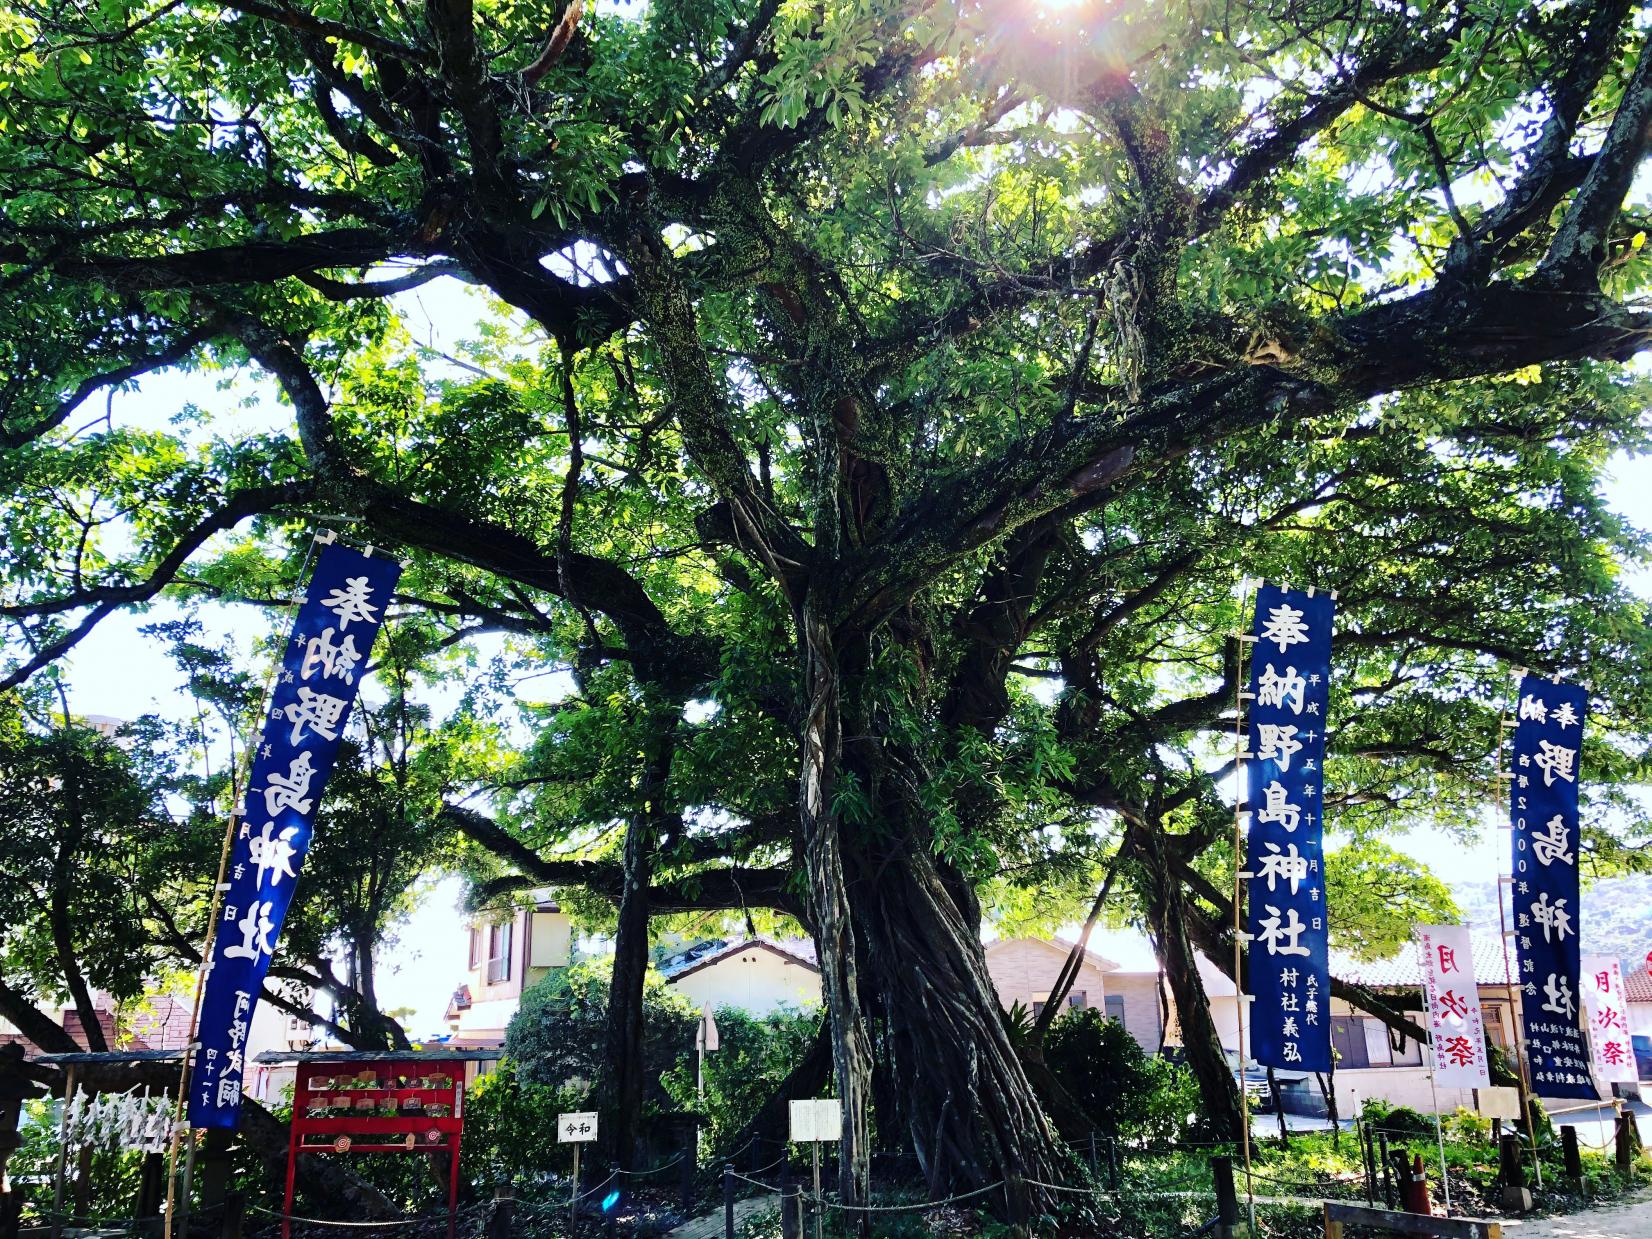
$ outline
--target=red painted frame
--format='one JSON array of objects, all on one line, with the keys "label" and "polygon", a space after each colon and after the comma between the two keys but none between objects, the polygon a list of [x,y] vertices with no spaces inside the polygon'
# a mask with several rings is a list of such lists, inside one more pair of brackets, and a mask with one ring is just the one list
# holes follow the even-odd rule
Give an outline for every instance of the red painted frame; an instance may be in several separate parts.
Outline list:
[{"label": "red painted frame", "polygon": [[[303,1062],[297,1065],[290,1132],[281,1239],[289,1239],[295,1186],[295,1157],[303,1152],[449,1152],[448,1237],[455,1239],[458,1177],[463,1118],[466,1062],[453,1060],[379,1059],[364,1062],[342,1058],[334,1061]],[[311,1117],[310,1110],[321,1096],[350,1099],[370,1098],[377,1103],[394,1100],[399,1111],[395,1116],[358,1113]],[[314,1088],[314,1081],[342,1075],[352,1079],[370,1073],[378,1078],[379,1088]],[[419,1088],[397,1084],[398,1079],[428,1079],[440,1077],[447,1082],[439,1088]],[[422,1113],[425,1104],[447,1104],[452,1112],[445,1117]],[[420,1102],[421,1112],[405,1115],[400,1111],[404,1100],[411,1098]],[[345,1149],[337,1148],[339,1139],[348,1139]],[[441,1137],[433,1141],[425,1138],[433,1132]]]}]

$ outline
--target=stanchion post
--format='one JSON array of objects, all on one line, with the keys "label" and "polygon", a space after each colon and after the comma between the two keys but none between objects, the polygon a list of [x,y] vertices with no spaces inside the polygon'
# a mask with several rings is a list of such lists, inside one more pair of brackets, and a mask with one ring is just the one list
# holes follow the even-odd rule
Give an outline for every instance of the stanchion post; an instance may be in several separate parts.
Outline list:
[{"label": "stanchion post", "polygon": [[791,1213],[794,1180],[791,1167],[788,1159],[782,1161],[777,1181],[780,1195],[781,1227],[781,1239],[801,1239],[799,1228]]},{"label": "stanchion post", "polygon": [[241,1193],[232,1191],[225,1196],[222,1203],[221,1239],[242,1239],[245,1211],[245,1198]]},{"label": "stanchion post", "polygon": [[1581,1191],[1583,1184],[1583,1171],[1577,1130],[1575,1126],[1567,1125],[1561,1128],[1563,1160],[1565,1171],[1575,1190]]},{"label": "stanchion post", "polygon": [[792,1176],[788,1164],[782,1183],[781,1215],[782,1227],[782,1239],[803,1239],[802,1199],[801,1186]]},{"label": "stanchion post", "polygon": [[1390,1210],[1394,1208],[1392,1173],[1387,1137],[1385,1132],[1377,1132],[1379,1156],[1382,1168],[1382,1176],[1384,1207]]},{"label": "stanchion post", "polygon": [[486,1239],[510,1239],[514,1220],[514,1209],[516,1201],[514,1189],[509,1183],[495,1186],[493,1206],[486,1228]]},{"label": "stanchion post", "polygon": [[1625,1108],[1619,1110],[1616,1118],[1615,1131],[1615,1161],[1618,1172],[1626,1178],[1630,1175],[1634,1158],[1639,1149],[1639,1141],[1635,1126],[1634,1115]]},{"label": "stanchion post", "polygon": [[1237,1239],[1239,1218],[1237,1194],[1234,1180],[1232,1159],[1228,1156],[1220,1155],[1209,1158],[1217,1200],[1216,1239]]},{"label": "stanchion post", "polygon": [[699,1143],[699,1119],[696,1115],[691,1128],[687,1129],[684,1146],[681,1152],[679,1163],[679,1190],[681,1207],[685,1216],[689,1213],[693,1200],[695,1174],[697,1170],[697,1154]]},{"label": "stanchion post", "polygon": [[735,1216],[734,1171],[731,1164],[725,1164],[723,1172],[724,1232],[726,1239],[735,1239]]}]

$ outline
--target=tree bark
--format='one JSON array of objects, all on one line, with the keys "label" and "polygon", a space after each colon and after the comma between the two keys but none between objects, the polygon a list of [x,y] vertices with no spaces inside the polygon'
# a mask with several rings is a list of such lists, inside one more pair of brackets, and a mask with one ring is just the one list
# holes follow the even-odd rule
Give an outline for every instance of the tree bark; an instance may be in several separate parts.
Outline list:
[{"label": "tree bark", "polygon": [[1188,910],[1183,885],[1170,860],[1166,838],[1158,832],[1144,829],[1137,832],[1137,853],[1150,935],[1154,941],[1174,1005],[1186,1060],[1199,1085],[1204,1109],[1203,1120],[1217,1138],[1240,1139],[1244,1136],[1243,1112],[1233,1070],[1226,1058],[1197,965],[1197,956],[1187,931]]},{"label": "tree bark", "polygon": [[851,1203],[863,1200],[869,1183],[869,1153],[866,1108],[871,1089],[871,1049],[860,1006],[855,934],[845,879],[841,827],[833,803],[842,750],[842,729],[839,694],[840,671],[833,634],[815,596],[809,597],[801,610],[800,627],[809,703],[801,734],[800,811],[810,889],[810,902],[824,1000],[830,1023],[833,1059],[843,1116],[839,1171],[841,1198]]},{"label": "tree bark", "polygon": [[633,821],[626,833],[624,852],[624,884],[619,904],[614,958],[611,970],[607,1035],[609,1069],[612,1073],[613,1145],[618,1168],[632,1171],[639,1163],[639,1130],[645,1088],[644,1037],[644,987],[649,957],[649,896],[653,851],[652,831],[647,821]]},{"label": "tree bark", "polygon": [[955,890],[925,847],[904,843],[905,832],[895,830],[896,850],[867,860],[850,885],[856,921],[868,946],[868,966],[887,1014],[896,1077],[903,1082],[910,1137],[934,1198],[1005,1180],[1002,1204],[1008,1222],[1021,1223],[1053,1202],[1047,1191],[1028,1181],[1061,1182],[1064,1159],[1008,1031],[990,976],[975,921],[956,903]]}]

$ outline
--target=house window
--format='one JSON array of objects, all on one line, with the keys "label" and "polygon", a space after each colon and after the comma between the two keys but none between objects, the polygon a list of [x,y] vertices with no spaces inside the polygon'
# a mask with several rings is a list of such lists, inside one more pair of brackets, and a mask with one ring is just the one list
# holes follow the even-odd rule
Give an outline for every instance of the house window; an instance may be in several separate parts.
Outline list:
[{"label": "house window", "polygon": [[1122,1028],[1125,1024],[1125,1003],[1122,995],[1105,995],[1104,1000],[1104,1008],[1106,1017],[1119,1023]]},{"label": "house window", "polygon": [[511,977],[512,922],[508,921],[489,926],[489,947],[487,969],[487,982],[492,983],[503,982]]},{"label": "house window", "polygon": [[480,965],[480,928],[472,925],[469,930],[468,941],[468,968],[474,970]]},{"label": "house window", "polygon": [[1087,991],[1071,991],[1068,996],[1067,1001],[1068,1008],[1081,1009],[1087,1006]]},{"label": "house window", "polygon": [[1362,1068],[1369,1066],[1365,1033],[1363,1026],[1364,1021],[1356,1018],[1336,1016],[1331,1018],[1331,1038],[1338,1066],[1345,1069]]}]

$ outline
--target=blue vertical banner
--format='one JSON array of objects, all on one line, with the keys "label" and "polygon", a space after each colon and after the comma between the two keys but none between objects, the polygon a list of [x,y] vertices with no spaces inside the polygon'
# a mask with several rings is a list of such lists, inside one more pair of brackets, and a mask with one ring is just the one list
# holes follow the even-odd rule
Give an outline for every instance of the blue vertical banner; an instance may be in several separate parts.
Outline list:
[{"label": "blue vertical banner", "polygon": [[1245,864],[1247,903],[1250,1056],[1261,1065],[1304,1071],[1328,1071],[1331,1066],[1327,914],[1323,874],[1323,772],[1334,603],[1329,595],[1263,584],[1257,592],[1246,732],[1244,817],[1249,825]]},{"label": "blue vertical banner", "polygon": [[244,1066],[243,1051],[266,973],[310,843],[317,804],[333,768],[369,656],[401,571],[396,560],[330,544],[323,548],[284,652],[250,774],[245,801],[238,811],[199,1021],[189,1103],[189,1124],[197,1128],[235,1128],[238,1124]]},{"label": "blue vertical banner", "polygon": [[1590,1057],[1581,1027],[1579,920],[1579,762],[1587,698],[1583,687],[1525,675],[1519,685],[1510,792],[1512,836],[1512,902],[1523,1028],[1533,1090],[1542,1097],[1595,1099],[1598,1094],[1590,1073]]}]

